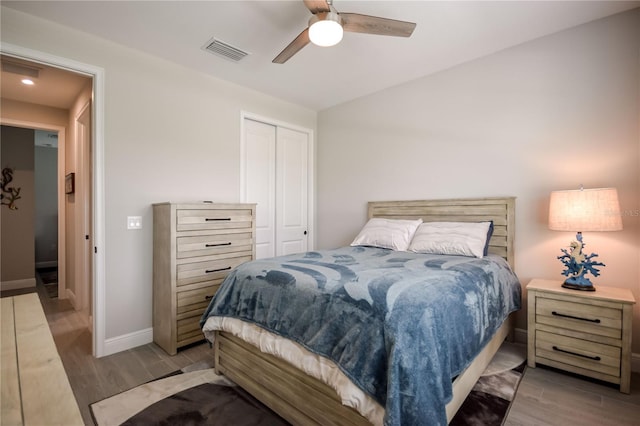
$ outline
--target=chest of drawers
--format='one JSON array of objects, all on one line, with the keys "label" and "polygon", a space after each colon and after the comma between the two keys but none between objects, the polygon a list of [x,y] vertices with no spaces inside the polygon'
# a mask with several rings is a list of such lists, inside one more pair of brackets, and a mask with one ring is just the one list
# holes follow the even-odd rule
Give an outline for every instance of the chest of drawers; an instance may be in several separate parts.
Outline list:
[{"label": "chest of drawers", "polygon": [[168,203],[153,204],[154,240],[153,247],[153,341],[171,355],[176,354],[178,348],[204,339],[199,324],[201,316],[224,279],[233,268],[255,258],[255,204],[186,203],[182,204]]},{"label": "chest of drawers", "polygon": [[632,308],[635,301],[631,292],[627,289],[599,286],[595,292],[578,291],[561,288],[561,281],[533,279],[527,287],[528,297],[528,365],[533,368],[538,363],[620,385],[620,392],[629,393],[630,387]]}]

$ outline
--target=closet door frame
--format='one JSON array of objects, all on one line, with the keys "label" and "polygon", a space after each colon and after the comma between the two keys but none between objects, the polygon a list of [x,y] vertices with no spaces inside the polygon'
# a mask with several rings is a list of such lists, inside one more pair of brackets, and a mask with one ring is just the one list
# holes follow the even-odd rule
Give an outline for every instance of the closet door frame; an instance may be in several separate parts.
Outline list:
[{"label": "closet door frame", "polygon": [[247,143],[245,139],[245,120],[247,119],[260,122],[277,127],[285,128],[304,133],[308,135],[307,181],[307,250],[311,251],[315,249],[315,169],[315,152],[314,133],[312,129],[285,122],[245,111],[241,111],[240,122],[240,134],[241,138],[240,149],[240,202],[248,202],[247,197],[247,173],[245,161],[246,157]]}]

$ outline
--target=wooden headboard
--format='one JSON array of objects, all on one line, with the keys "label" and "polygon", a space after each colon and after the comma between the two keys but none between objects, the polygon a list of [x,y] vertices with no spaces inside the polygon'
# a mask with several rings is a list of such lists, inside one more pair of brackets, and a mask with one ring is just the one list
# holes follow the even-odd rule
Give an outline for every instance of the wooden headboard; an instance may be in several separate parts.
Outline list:
[{"label": "wooden headboard", "polygon": [[414,219],[421,218],[424,222],[447,221],[468,222],[493,221],[494,225],[494,231],[489,244],[489,253],[496,254],[506,259],[513,269],[515,269],[514,258],[515,212],[515,197],[497,197],[491,198],[452,199],[432,200],[398,201],[368,202],[368,219],[375,217],[394,219]]}]

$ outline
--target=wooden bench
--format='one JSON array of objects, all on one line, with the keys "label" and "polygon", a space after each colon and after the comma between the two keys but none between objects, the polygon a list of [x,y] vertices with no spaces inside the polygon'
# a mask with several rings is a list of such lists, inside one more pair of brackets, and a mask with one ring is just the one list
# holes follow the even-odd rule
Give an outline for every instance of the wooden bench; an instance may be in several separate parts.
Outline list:
[{"label": "wooden bench", "polygon": [[0,425],[60,425],[71,426],[84,424],[67,376],[57,350],[37,293],[22,295],[1,299],[1,388]]}]

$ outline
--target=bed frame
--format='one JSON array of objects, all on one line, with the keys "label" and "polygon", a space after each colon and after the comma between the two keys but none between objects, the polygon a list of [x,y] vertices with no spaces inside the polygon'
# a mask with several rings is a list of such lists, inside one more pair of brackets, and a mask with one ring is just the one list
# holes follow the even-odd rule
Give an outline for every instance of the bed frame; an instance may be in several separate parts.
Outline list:
[{"label": "bed frame", "polygon": [[[293,425],[370,425],[369,421],[352,408],[343,405],[335,391],[323,382],[307,375],[290,364],[272,355],[263,353],[255,347],[228,333],[218,331],[215,336],[214,347],[216,373],[225,375]],[[422,218],[424,222],[443,221],[461,221],[473,222],[493,220],[494,232],[489,245],[489,252],[502,256],[514,267],[515,197],[502,197],[497,198],[369,202],[368,207],[368,218],[376,217],[402,219]],[[453,381],[453,400],[446,406],[447,422],[451,420],[502,343],[513,331],[513,315],[506,320],[492,339],[474,360],[470,366]]]}]

